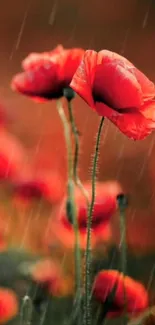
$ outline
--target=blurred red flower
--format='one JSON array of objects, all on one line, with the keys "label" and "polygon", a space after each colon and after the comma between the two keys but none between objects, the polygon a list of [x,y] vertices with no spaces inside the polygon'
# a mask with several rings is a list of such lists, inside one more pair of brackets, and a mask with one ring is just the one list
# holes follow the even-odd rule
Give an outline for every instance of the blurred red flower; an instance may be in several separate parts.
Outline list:
[{"label": "blurred red flower", "polygon": [[3,180],[8,180],[12,182],[12,181],[16,180],[20,177],[22,173],[29,174],[29,169],[27,163],[27,159],[26,152],[17,138],[16,138],[3,129],[1,129],[0,132],[0,179]]},{"label": "blurred red flower", "polygon": [[33,97],[33,99],[46,100],[54,99],[59,98],[63,96],[63,89],[68,87],[75,72],[81,60],[85,50],[78,48],[69,49],[65,49],[60,45],[53,50],[54,51],[39,53],[34,53],[30,54],[27,58],[23,60],[22,65],[24,72],[17,74],[13,79],[11,85],[12,89],[21,93],[28,96]]},{"label": "blurred red flower", "polygon": [[109,317],[115,317],[119,316],[123,313],[125,305],[124,298],[124,290],[125,288],[126,304],[126,309],[130,316],[134,316],[140,313],[145,310],[148,306],[148,294],[146,290],[142,284],[127,276],[124,277],[123,274],[115,270],[108,270],[104,271],[100,271],[97,275],[94,281],[93,288],[93,296],[100,302],[105,303],[109,295],[112,291],[115,285],[116,289],[114,299],[111,305],[110,310],[107,315]]},{"label": "blurred red flower", "polygon": [[56,296],[61,294],[62,274],[62,273],[58,265],[50,260],[51,259],[45,259],[47,260],[42,260],[36,263],[30,268],[30,272],[33,280],[39,284],[45,286],[47,289],[49,294],[56,295]]},{"label": "blurred red flower", "polygon": [[0,288],[0,324],[5,324],[17,315],[19,308],[18,300],[14,292],[10,289]]},{"label": "blurred red flower", "polygon": [[151,133],[155,128],[155,85],[139,70],[129,61],[125,58],[113,52],[107,50],[103,50],[98,53],[92,50],[87,50],[72,80],[70,86],[77,93],[87,102],[89,106],[101,116],[105,116],[117,126],[120,130],[123,133],[130,138],[137,140],[143,139]]},{"label": "blurred red flower", "polygon": [[[97,242],[101,241],[105,241],[109,240],[111,234],[109,220],[116,210],[117,206],[117,202],[116,198],[119,193],[122,192],[122,189],[118,182],[112,181],[108,181],[104,183],[96,182],[96,197],[93,212],[91,243],[94,247]],[[68,220],[66,212],[66,197],[59,210],[58,217],[56,221],[52,219],[50,220],[46,234],[46,241],[50,246],[50,241],[56,237],[65,247],[70,248],[74,248],[75,239],[74,230],[72,222]],[[87,237],[87,206],[86,201],[84,197],[79,188],[76,188],[75,193],[75,199],[77,210],[77,215],[79,227],[80,239],[80,244],[81,248],[85,249],[86,245]],[[91,183],[85,183],[84,186],[87,191],[90,199],[92,190]]]},{"label": "blurred red flower", "polygon": [[51,172],[41,172],[40,170],[40,173],[32,173],[31,177],[22,179],[24,178],[19,179],[17,183],[14,184],[13,189],[15,198],[22,200],[26,203],[27,200],[28,202],[32,199],[39,199],[43,198],[50,202],[50,203],[55,204],[59,202],[62,198],[64,194],[64,190],[61,178],[57,172],[49,173]]},{"label": "blurred red flower", "polygon": [[47,259],[43,259],[28,267],[28,272],[32,279],[39,285],[45,288],[45,289],[49,295],[56,296],[62,296],[67,295],[73,293],[73,282],[71,278],[70,277],[63,274],[62,270],[57,262],[52,260],[48,258]]}]

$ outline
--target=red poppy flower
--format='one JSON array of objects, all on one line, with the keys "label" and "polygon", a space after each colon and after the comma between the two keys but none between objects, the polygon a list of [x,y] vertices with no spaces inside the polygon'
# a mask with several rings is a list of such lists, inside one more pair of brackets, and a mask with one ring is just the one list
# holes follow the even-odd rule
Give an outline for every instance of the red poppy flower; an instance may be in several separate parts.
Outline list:
[{"label": "red poppy flower", "polygon": [[68,49],[64,49],[60,44],[57,48],[52,51],[48,52],[38,53],[32,53],[22,62],[22,66],[25,71],[16,75],[13,79],[11,85],[12,89],[22,93],[23,94],[29,96],[34,98],[32,99],[39,99],[48,100],[63,97],[63,89],[68,87],[77,68],[81,60],[85,50],[78,48]]},{"label": "red poppy flower", "polygon": [[42,260],[38,262],[34,265],[30,267],[30,272],[33,280],[39,284],[45,286],[50,294],[57,295],[58,295],[61,293],[62,273],[58,265],[57,265],[49,259],[45,259],[47,260]]},{"label": "red poppy flower", "polygon": [[108,270],[106,271],[100,271],[97,275],[94,281],[93,290],[93,296],[100,302],[105,303],[109,295],[115,287],[116,289],[113,301],[111,302],[111,306],[110,310],[106,316],[111,317],[120,316],[124,311],[125,304],[124,299],[124,290],[125,288],[126,305],[126,309],[128,313],[132,316],[140,313],[145,310],[148,306],[148,294],[146,290],[142,284],[127,276],[124,277],[123,274],[115,270]]},{"label": "red poppy flower", "polygon": [[115,124],[119,128],[122,133],[135,140],[139,140],[144,138],[152,132],[155,128],[155,87],[153,83],[127,59],[113,52],[107,50],[103,50],[99,52],[89,50],[86,51],[82,61],[75,74],[70,85],[72,89],[80,95],[88,104],[92,108],[101,116],[105,116]]},{"label": "red poppy flower", "polygon": [[[92,247],[98,242],[102,240],[105,241],[109,240],[111,234],[109,221],[111,217],[116,210],[117,206],[117,202],[116,198],[118,193],[122,192],[121,186],[116,182],[112,182],[101,183],[98,182],[96,185],[96,197],[93,211],[92,230]],[[46,235],[46,239],[49,245],[51,240],[55,236],[65,247],[72,248],[74,247],[75,240],[74,229],[73,225],[68,219],[66,212],[66,197],[63,203],[58,214],[58,218],[56,221],[52,219],[49,224]],[[79,227],[80,239],[80,244],[81,248],[85,249],[86,245],[87,237],[87,206],[86,201],[84,197],[79,188],[76,188],[75,193],[75,199],[77,210],[77,215]],[[90,183],[86,183],[84,186],[87,191],[90,199],[91,197],[91,192],[92,188]]]},{"label": "red poppy flower", "polygon": [[55,204],[61,200],[63,196],[64,192],[61,178],[60,178],[58,173],[55,172],[51,173],[47,173],[41,172],[35,175],[31,175],[31,178],[21,179],[16,184],[15,183],[13,188],[16,199],[17,198],[24,200],[25,202],[30,200],[31,199],[39,199],[44,198],[51,203]]},{"label": "red poppy flower", "polygon": [[32,278],[37,284],[42,286],[46,288],[48,293],[54,296],[60,296],[68,294],[72,292],[73,290],[73,284],[70,278],[65,275],[65,277],[64,277],[59,265],[55,262],[49,259],[45,259],[38,262],[33,265],[29,267],[30,274]]},{"label": "red poppy flower", "polygon": [[19,308],[18,300],[15,294],[12,290],[3,288],[0,288],[0,324],[6,324],[6,323],[17,315]]},{"label": "red poppy flower", "polygon": [[26,155],[24,150],[22,146],[18,140],[12,135],[3,129],[4,130],[0,130],[0,179],[3,180],[7,180],[12,181],[16,180],[20,177],[21,173],[29,173],[29,169],[26,163]]}]

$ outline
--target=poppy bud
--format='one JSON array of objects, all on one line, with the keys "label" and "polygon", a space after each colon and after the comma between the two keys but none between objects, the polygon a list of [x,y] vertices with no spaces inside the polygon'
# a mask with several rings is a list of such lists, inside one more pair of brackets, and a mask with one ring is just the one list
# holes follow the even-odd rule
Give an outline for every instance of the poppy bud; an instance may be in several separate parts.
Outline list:
[{"label": "poppy bud", "polygon": [[68,88],[64,88],[63,93],[64,97],[70,102],[75,96],[75,92],[69,87]]},{"label": "poppy bud", "polygon": [[117,198],[118,204],[120,209],[124,209],[127,208],[128,204],[128,198],[125,194],[121,193],[118,195],[117,194]]},{"label": "poppy bud", "polygon": [[74,182],[71,180],[69,180],[68,185],[68,197],[66,203],[66,212],[68,220],[71,224],[74,224],[75,207],[74,196]]},{"label": "poppy bud", "polygon": [[66,212],[68,220],[72,225],[74,222],[73,217],[74,219],[74,204],[73,203],[69,198],[66,203]]}]

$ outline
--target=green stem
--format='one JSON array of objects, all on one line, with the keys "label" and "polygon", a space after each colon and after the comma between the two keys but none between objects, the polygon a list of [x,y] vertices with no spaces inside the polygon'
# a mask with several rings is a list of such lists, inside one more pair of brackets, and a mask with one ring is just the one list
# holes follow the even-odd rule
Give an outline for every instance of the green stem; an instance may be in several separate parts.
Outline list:
[{"label": "green stem", "polygon": [[79,233],[77,217],[76,205],[75,201],[74,188],[74,182],[71,180],[69,180],[68,183],[68,202],[67,207],[68,215],[70,219],[71,222],[73,222],[75,237],[75,269],[76,275],[75,273],[76,280],[75,278],[76,290],[76,300],[80,300],[81,292],[81,276],[82,278],[81,269],[81,254],[79,242]]},{"label": "green stem", "polygon": [[88,213],[87,235],[86,257],[86,269],[85,288],[85,301],[86,305],[85,316],[85,323],[86,325],[90,325],[92,321],[91,316],[91,303],[90,299],[91,293],[91,276],[90,278],[91,272],[91,231],[92,219],[93,209],[95,201],[95,191],[96,175],[96,171],[98,158],[98,154],[100,141],[101,133],[104,120],[104,117],[102,117],[100,123],[97,135],[95,150],[93,162],[92,177],[92,195]]},{"label": "green stem", "polygon": [[[121,242],[120,244],[121,248],[121,252],[120,256],[121,264],[121,271],[123,274],[123,279],[125,280],[126,271],[127,267],[127,254],[126,235],[126,227],[125,212],[124,208],[122,209],[120,209],[120,224]],[[126,317],[127,308],[126,310],[127,303],[126,298],[127,300],[126,295],[125,282],[123,286],[124,304],[124,314]],[[124,321],[124,324],[126,324],[126,318]]]},{"label": "green stem", "polygon": [[78,305],[80,300],[81,292],[81,255],[79,241],[79,234],[77,216],[76,206],[74,196],[74,192],[73,171],[73,167],[72,150],[72,146],[70,134],[70,126],[63,109],[61,102],[57,101],[57,107],[59,115],[62,121],[64,128],[65,139],[68,152],[68,185],[67,190],[68,198],[67,202],[68,206],[67,211],[68,217],[72,219],[74,227],[75,237],[75,270],[76,276],[75,274],[76,280],[76,304]]},{"label": "green stem", "polygon": [[20,324],[23,325],[29,325],[31,324],[32,314],[33,309],[32,304],[31,298],[29,296],[25,296],[23,299],[22,305],[21,308],[21,313]]},{"label": "green stem", "polygon": [[121,272],[125,275],[126,275],[127,269],[127,250],[126,233],[126,214],[125,212],[128,205],[128,201],[127,196],[122,193],[118,195],[117,198],[120,214],[120,243],[121,257],[120,255],[121,263]]},{"label": "green stem", "polygon": [[121,241],[120,245],[121,251],[121,272],[125,275],[126,275],[127,263],[127,255],[126,251],[127,252],[126,235],[126,226],[125,213],[124,209],[120,209],[120,225]]},{"label": "green stem", "polygon": [[70,123],[72,128],[72,131],[74,135],[75,147],[74,159],[73,168],[73,173],[76,185],[78,186],[86,200],[87,204],[88,206],[89,204],[89,199],[88,194],[83,185],[78,175],[78,170],[77,172],[78,167],[79,149],[79,136],[77,128],[75,122],[72,110],[72,105],[71,100],[69,101],[68,99],[68,107]]},{"label": "green stem", "polygon": [[[127,201],[127,197],[123,194],[119,194],[117,197],[120,213],[120,252],[121,250],[120,257],[120,265],[121,271],[123,274],[123,276],[124,278],[127,273],[127,251],[126,232],[126,215],[125,211],[127,207],[128,202]],[[127,311],[126,308],[127,303],[125,285],[123,286],[124,296],[124,305],[125,305],[124,310],[124,314],[125,316]],[[126,325],[126,321],[125,319],[125,323]]]},{"label": "green stem", "polygon": [[70,129],[68,121],[64,112],[63,105],[62,107],[61,101],[57,101],[57,109],[62,122],[63,123],[64,131],[65,140],[67,149],[67,153],[68,159],[67,158],[68,164],[68,179],[71,180],[73,179],[73,169],[72,152],[72,147],[70,135]]}]

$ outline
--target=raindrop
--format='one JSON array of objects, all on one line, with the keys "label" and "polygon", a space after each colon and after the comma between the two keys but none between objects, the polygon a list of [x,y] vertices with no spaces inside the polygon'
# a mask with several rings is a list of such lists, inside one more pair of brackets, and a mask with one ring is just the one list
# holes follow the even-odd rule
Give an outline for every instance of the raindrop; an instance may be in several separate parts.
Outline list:
[{"label": "raindrop", "polygon": [[148,6],[148,8],[146,12],[143,20],[142,26],[143,30],[147,25],[150,11],[152,3],[152,0],[151,0]]}]

